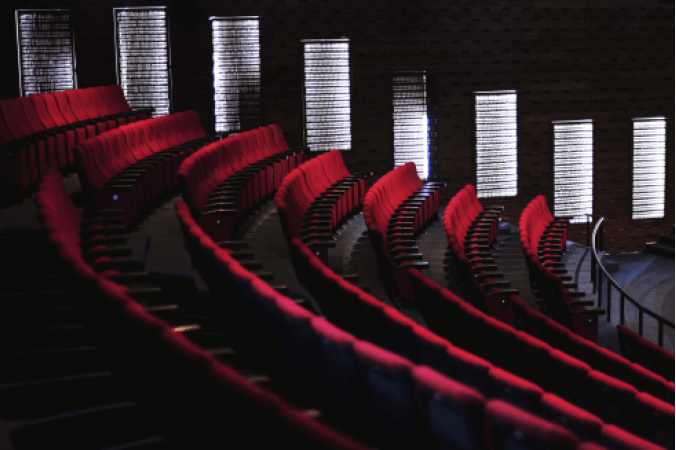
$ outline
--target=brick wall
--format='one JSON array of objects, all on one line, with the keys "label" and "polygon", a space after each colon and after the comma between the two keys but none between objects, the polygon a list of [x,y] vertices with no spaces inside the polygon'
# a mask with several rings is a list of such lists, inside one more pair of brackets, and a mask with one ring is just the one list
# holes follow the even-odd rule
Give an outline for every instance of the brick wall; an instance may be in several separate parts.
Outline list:
[{"label": "brick wall", "polygon": [[[492,201],[507,205],[506,216],[515,222],[524,206],[539,193],[552,197],[552,166],[551,119],[594,119],[595,134],[595,212],[605,216],[607,247],[612,250],[635,250],[671,228],[674,222],[674,164],[673,119],[668,122],[667,216],[663,221],[630,221],[630,118],[660,114],[672,118],[674,109],[674,1],[636,0],[456,1],[423,0],[418,2],[401,1],[249,0],[179,2],[63,1],[34,1],[30,6],[34,8],[70,8],[74,15],[79,84],[83,87],[116,83],[112,7],[165,4],[169,6],[173,70],[173,110],[196,109],[206,128],[213,128],[212,71],[209,15],[261,15],[263,121],[281,123],[290,144],[302,144],[302,67],[300,39],[348,37],[351,41],[353,150],[344,155],[350,169],[386,172],[392,168],[389,75],[396,70],[426,70],[436,75],[439,136],[439,179],[448,183],[444,198],[449,199],[462,185],[473,183],[474,109],[473,90],[517,89],[518,93],[519,121],[519,197]],[[7,44],[0,49],[5,65],[5,82],[0,87],[0,98],[18,96],[13,9],[27,6],[7,0],[0,8],[0,39]],[[583,227],[574,227],[573,238],[584,241]]]}]

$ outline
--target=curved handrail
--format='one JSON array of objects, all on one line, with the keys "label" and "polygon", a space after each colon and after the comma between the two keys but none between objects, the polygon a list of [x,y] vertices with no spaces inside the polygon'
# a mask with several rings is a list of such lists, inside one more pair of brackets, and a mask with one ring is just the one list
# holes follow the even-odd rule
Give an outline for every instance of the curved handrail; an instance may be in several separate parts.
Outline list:
[{"label": "curved handrail", "polygon": [[[647,314],[658,321],[658,344],[663,348],[663,332],[664,324],[674,330],[674,323],[661,316],[637,302],[613,279],[602,264],[598,255],[597,246],[597,233],[601,227],[601,237],[602,239],[603,233],[601,226],[604,220],[604,216],[594,216],[599,218],[593,229],[591,236],[591,248],[594,260],[592,265],[591,278],[596,292],[596,266],[599,270],[598,278],[599,282],[598,291],[598,307],[601,303],[602,293],[602,274],[607,278],[607,296],[608,300],[607,309],[607,320],[610,321],[611,307],[611,286],[615,287],[620,293],[620,324],[624,325],[624,313],[625,299],[638,308],[639,312],[639,335],[643,337],[643,314]],[[592,215],[587,216],[592,217]]]}]

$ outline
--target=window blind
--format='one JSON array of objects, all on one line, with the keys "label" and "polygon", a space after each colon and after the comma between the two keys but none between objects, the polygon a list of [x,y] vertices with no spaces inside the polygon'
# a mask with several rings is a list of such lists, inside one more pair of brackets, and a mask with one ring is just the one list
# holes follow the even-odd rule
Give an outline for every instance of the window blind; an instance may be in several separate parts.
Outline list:
[{"label": "window blind", "polygon": [[476,159],[476,190],[478,198],[501,197],[517,196],[518,171],[517,154],[517,96],[516,91],[486,91],[475,93]]},{"label": "window blind", "polygon": [[312,151],[341,150],[351,150],[350,68],[349,63],[349,39],[335,39],[333,40],[303,40],[304,70],[305,143]]},{"label": "window blind", "polygon": [[216,131],[220,132],[241,131],[258,127],[260,123],[260,113],[261,103],[259,21],[259,17],[212,17],[213,69]]},{"label": "window blind", "polygon": [[75,71],[75,58],[71,17],[69,10],[15,10],[15,17],[19,65],[20,91],[22,96],[72,89],[77,88],[77,83]]},{"label": "window blind", "polygon": [[429,179],[430,167],[430,124],[428,112],[427,76],[424,72],[394,73],[392,80],[394,166],[397,167],[411,161],[415,163],[420,179]]},{"label": "window blind", "polygon": [[578,120],[574,121],[553,121],[554,149],[554,216],[564,218],[570,218],[570,223],[581,223],[587,221],[586,214],[593,214],[593,120]]},{"label": "window blind", "polygon": [[666,119],[662,117],[652,117],[650,118],[639,118],[633,119],[633,146],[632,219],[642,219],[663,218],[665,211],[666,137]]},{"label": "window blind", "polygon": [[118,81],[122,88],[128,102],[133,109],[154,107],[153,117],[169,114],[171,109],[170,92],[170,65],[167,14],[165,7],[140,7],[136,8],[114,8],[115,15]]}]

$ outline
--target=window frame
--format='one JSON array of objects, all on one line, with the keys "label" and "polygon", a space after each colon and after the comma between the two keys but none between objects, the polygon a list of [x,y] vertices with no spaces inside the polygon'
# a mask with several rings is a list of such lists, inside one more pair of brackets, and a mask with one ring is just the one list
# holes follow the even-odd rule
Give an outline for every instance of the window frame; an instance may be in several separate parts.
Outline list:
[{"label": "window frame", "polygon": [[[556,219],[565,218],[572,219],[572,217],[560,216],[556,216],[555,191],[556,187],[555,172],[556,159],[555,156],[555,124],[560,123],[592,123],[592,189],[591,214],[596,215],[596,195],[595,191],[598,184],[595,163],[596,144],[595,119],[554,119],[550,121],[550,143],[551,155],[550,159],[551,187],[551,213]],[[586,221],[571,223],[572,226],[583,225],[589,220],[587,216]]]},{"label": "window frame", "polygon": [[[171,115],[174,111],[173,104],[173,87],[172,64],[171,37],[171,32],[169,16],[170,10],[168,6],[131,6],[127,7],[113,7],[114,39],[116,74],[117,84],[122,87],[121,81],[120,62],[120,50],[118,42],[118,26],[117,11],[140,10],[163,10],[167,13],[165,15],[167,42],[167,68],[168,80],[167,84],[168,88],[169,107],[167,115]],[[153,106],[153,112],[152,117],[155,117],[155,109]],[[130,107],[134,107],[130,102]]]},{"label": "window frame", "polygon": [[[19,91],[21,97],[26,96],[23,80],[22,58],[21,43],[19,27],[19,20],[20,14],[29,12],[34,13],[48,12],[53,13],[64,12],[68,12],[69,16],[71,45],[73,80],[73,89],[78,89],[77,65],[76,52],[76,46],[74,32],[74,22],[72,10],[67,8],[60,8],[56,9],[42,8],[33,9],[27,8],[22,8],[18,9],[15,9],[15,29],[17,56]],[[57,91],[49,91],[52,92],[59,92]]]},{"label": "window frame", "polygon": [[[263,58],[261,57],[262,51],[262,35],[261,30],[263,22],[261,15],[255,16],[251,15],[249,16],[210,16],[208,20],[212,22],[216,20],[258,20],[258,41],[259,51],[258,55],[259,63],[259,90],[258,125],[259,127],[263,122],[263,103],[262,86]],[[218,131],[217,125],[216,104],[216,81],[214,63],[214,58],[215,48],[213,42],[213,25],[211,26],[212,56],[212,73],[213,81],[212,86],[213,90],[212,103],[212,109],[214,116],[214,129]],[[234,131],[245,131],[243,130],[231,130]],[[229,131],[221,131],[225,133]]]},{"label": "window frame", "polygon": [[[669,173],[668,169],[669,147],[669,117],[666,115],[649,116],[631,117],[628,135],[629,149],[628,167],[630,188],[629,186],[628,211],[628,218],[631,223],[637,224],[647,224],[660,222],[664,222],[668,217],[668,195]],[[665,170],[664,187],[664,195],[663,216],[660,218],[633,219],[634,169],[634,122],[642,120],[655,120],[663,119],[665,131],[665,145],[664,166]]]},{"label": "window frame", "polygon": [[309,148],[310,152],[324,152],[330,150],[312,150],[308,144],[307,133],[306,89],[305,78],[305,43],[318,43],[341,42],[348,43],[348,66],[349,88],[349,97],[350,111],[349,116],[350,138],[350,149],[340,149],[341,152],[348,152],[353,150],[353,119],[352,96],[353,91],[352,86],[352,74],[351,39],[344,37],[339,38],[323,39],[309,38],[300,40],[300,59],[302,82],[302,116],[303,138],[303,146]]},{"label": "window frame", "polygon": [[424,180],[431,181],[436,181],[438,178],[438,127],[436,111],[436,99],[432,97],[436,95],[435,84],[435,74],[425,70],[398,70],[389,72],[389,117],[391,166],[395,169],[395,145],[394,122],[394,79],[396,76],[417,75],[425,75],[425,98],[426,112],[428,120],[428,147],[427,151],[428,167],[428,177]]},{"label": "window frame", "polygon": [[[521,117],[519,103],[519,95],[517,89],[496,89],[494,90],[481,90],[472,92],[473,129],[473,142],[471,163],[472,173],[472,177],[477,194],[477,198],[481,201],[491,201],[495,200],[502,201],[506,201],[513,200],[521,195],[520,173],[521,167],[521,157],[518,144],[519,140],[519,135],[521,128]],[[477,115],[477,103],[476,99],[478,94],[514,94],[517,96],[516,107],[516,135],[517,139],[516,148],[516,194],[512,196],[502,196],[478,197],[478,154]]]}]

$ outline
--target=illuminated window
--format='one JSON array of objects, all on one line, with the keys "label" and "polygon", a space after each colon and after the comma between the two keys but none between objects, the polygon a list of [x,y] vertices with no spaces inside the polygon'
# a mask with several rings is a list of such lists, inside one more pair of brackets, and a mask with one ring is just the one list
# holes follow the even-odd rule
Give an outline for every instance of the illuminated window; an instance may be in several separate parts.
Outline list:
[{"label": "illuminated window", "polygon": [[73,40],[72,24],[69,10],[15,10],[15,17],[19,65],[20,92],[22,96],[72,89],[77,88],[77,81],[75,71],[75,58]]},{"label": "illuminated window", "polygon": [[167,16],[166,7],[130,7],[128,8],[114,8],[117,61],[118,81],[124,92],[127,101],[133,109],[154,108],[153,117],[169,114],[171,109],[170,90],[170,57]]},{"label": "illuminated window", "polygon": [[427,85],[428,77],[425,72],[408,72],[394,74],[392,79],[394,166],[397,167],[411,161],[415,163],[420,179],[428,179],[430,174],[430,130],[431,126],[428,114],[428,98]]},{"label": "illuminated window", "polygon": [[517,96],[516,91],[485,91],[475,93],[476,159],[476,190],[478,198],[517,196],[518,169],[517,160]]},{"label": "illuminated window", "polygon": [[593,214],[593,120],[576,120],[572,121],[553,121],[554,147],[554,215],[558,218],[570,218],[570,223],[581,223],[587,220],[586,214]]},{"label": "illuminated window", "polygon": [[259,17],[212,17],[213,66],[216,131],[223,132],[246,130],[258,127],[260,123],[260,62]]},{"label": "illuminated window", "polygon": [[334,39],[332,40],[302,40],[304,59],[304,101],[305,123],[305,143],[312,151],[341,150],[351,150],[350,72],[349,61],[349,39]]},{"label": "illuminated window", "polygon": [[632,203],[632,219],[642,219],[663,218],[665,209],[665,180],[666,158],[666,119],[662,117],[652,117],[650,118],[639,118],[633,119],[633,164]]}]

